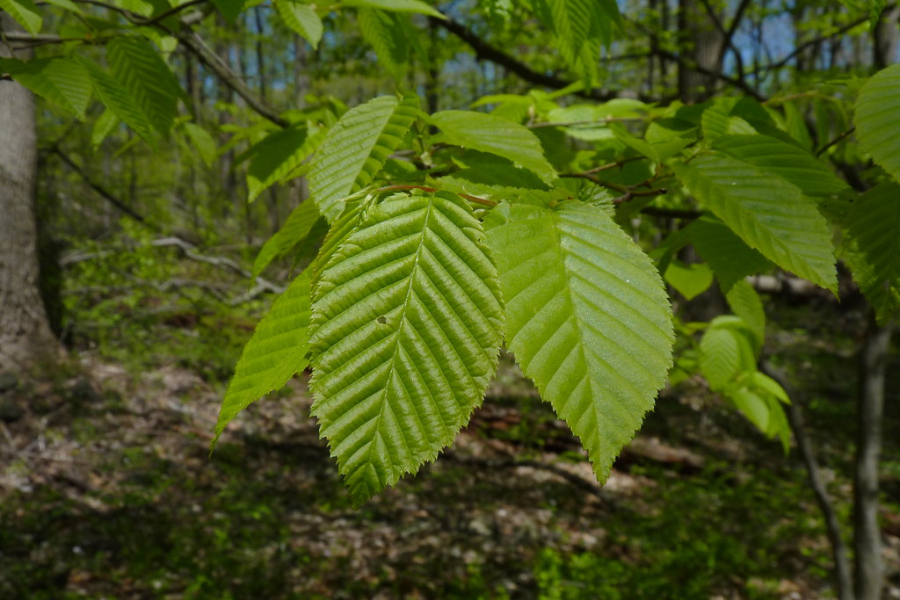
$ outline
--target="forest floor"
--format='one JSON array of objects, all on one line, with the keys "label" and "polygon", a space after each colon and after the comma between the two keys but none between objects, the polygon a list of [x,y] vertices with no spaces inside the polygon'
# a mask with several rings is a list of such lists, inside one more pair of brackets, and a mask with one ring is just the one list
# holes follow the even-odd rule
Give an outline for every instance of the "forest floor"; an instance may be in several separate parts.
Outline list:
[{"label": "forest floor", "polygon": [[[640,435],[619,459],[607,484],[598,487],[580,446],[506,356],[482,409],[440,459],[354,510],[310,414],[305,375],[237,417],[210,458],[209,447],[224,384],[169,360],[138,370],[83,351],[72,374],[44,383],[0,381],[0,396],[14,409],[0,425],[0,599],[15,600],[94,598],[125,599],[542,599],[661,600],[812,599],[832,597],[830,551],[820,516],[795,449],[788,456],[693,379],[663,392]],[[798,384],[826,477],[845,524],[849,522],[851,483],[848,475],[853,443],[853,321],[842,338],[826,325],[791,328],[789,318],[768,335]],[[882,511],[890,585],[885,598],[900,598],[900,435],[900,383],[893,377],[889,386]],[[888,373],[900,373],[900,357],[894,356]]]}]

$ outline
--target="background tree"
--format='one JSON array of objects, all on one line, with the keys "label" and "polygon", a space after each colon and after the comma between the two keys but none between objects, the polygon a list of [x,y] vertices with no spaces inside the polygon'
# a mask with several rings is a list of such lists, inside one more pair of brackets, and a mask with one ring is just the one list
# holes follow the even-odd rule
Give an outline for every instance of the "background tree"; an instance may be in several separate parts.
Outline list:
[{"label": "background tree", "polygon": [[[43,361],[48,367],[56,358],[58,343],[50,330],[39,287],[37,232],[34,209],[37,160],[37,134],[35,124],[34,98],[29,91],[13,80],[0,81],[0,189],[4,190],[0,197],[0,211],[4,216],[0,225],[0,371],[24,371]],[[0,32],[14,32],[19,28],[7,14],[0,12]],[[11,56],[9,45],[0,44],[0,57]]]}]

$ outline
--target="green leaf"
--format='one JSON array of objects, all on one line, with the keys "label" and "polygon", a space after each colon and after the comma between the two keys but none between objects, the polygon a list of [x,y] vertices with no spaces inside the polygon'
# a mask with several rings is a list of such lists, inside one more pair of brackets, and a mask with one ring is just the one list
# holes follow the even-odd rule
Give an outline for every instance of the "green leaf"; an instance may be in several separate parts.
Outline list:
[{"label": "green leaf", "polygon": [[294,209],[278,232],[269,239],[260,251],[253,265],[253,276],[258,276],[275,258],[284,256],[307,238],[314,226],[321,218],[313,201],[307,200]]},{"label": "green leaf", "polygon": [[759,395],[747,388],[741,388],[729,396],[732,401],[738,410],[742,413],[759,429],[766,434],[769,429],[769,425],[770,413],[768,405]]},{"label": "green leaf", "polygon": [[785,123],[787,131],[802,147],[808,151],[813,150],[813,142],[811,137],[804,117],[797,106],[795,102],[786,102],[783,106],[785,114]]},{"label": "green leaf", "polygon": [[151,17],[152,15],[160,13],[171,8],[166,0],[118,0],[114,4],[143,17]]},{"label": "green leaf", "polygon": [[313,7],[291,0],[275,0],[275,6],[287,26],[293,31],[311,43],[314,50],[317,48],[323,34],[323,23]]},{"label": "green leaf", "polygon": [[293,375],[303,370],[307,366],[308,338],[308,329],[310,317],[310,285],[308,273],[304,272],[294,280],[284,293],[274,302],[269,312],[258,324],[252,338],[244,348],[233,378],[225,395],[215,429],[216,436],[213,445],[229,423],[240,411],[267,394],[284,386]]},{"label": "green leaf", "polygon": [[753,373],[750,379],[751,386],[757,390],[771,395],[784,404],[790,404],[790,400],[787,393],[779,383],[762,372],[757,371]]},{"label": "green leaf", "polygon": [[34,93],[74,115],[81,120],[85,120],[85,113],[91,98],[92,85],[88,74],[78,61],[68,58],[42,59],[25,62],[13,59],[0,58],[0,71],[8,72],[16,81]]},{"label": "green leaf", "polygon": [[245,4],[245,0],[212,0],[212,4],[217,8],[229,23],[233,25],[244,8]]},{"label": "green leaf", "polygon": [[877,72],[863,87],[856,104],[855,118],[856,132],[861,148],[900,183],[900,176],[900,110],[900,63]]},{"label": "green leaf", "polygon": [[155,144],[153,126],[141,108],[134,99],[119,82],[94,63],[81,58],[80,63],[87,71],[93,84],[94,92],[103,104],[139,136],[151,145]]},{"label": "green leaf", "polygon": [[424,2],[417,0],[344,0],[343,4],[349,7],[379,9],[387,11],[417,13],[426,15],[441,19],[447,19],[444,15]]},{"label": "green leaf", "polygon": [[725,135],[717,139],[713,144],[713,148],[736,159],[752,164],[767,173],[778,175],[799,188],[804,194],[812,196],[823,196],[837,194],[848,188],[847,184],[836,176],[827,166],[809,153],[794,145],[763,135]]},{"label": "green leaf", "polygon": [[709,266],[702,264],[686,264],[677,260],[671,260],[668,264],[664,276],[666,281],[687,300],[691,300],[708,289],[713,282],[713,273]]},{"label": "green leaf", "polygon": [[313,130],[311,134],[305,126],[294,126],[271,134],[252,147],[248,153],[252,160],[247,175],[248,201],[252,202],[263,191],[282,179],[310,157],[325,137],[325,133]]},{"label": "green leaf", "polygon": [[869,26],[870,30],[874,30],[878,25],[881,16],[887,5],[887,0],[870,0],[869,5]]},{"label": "green leaf", "polygon": [[406,36],[398,21],[397,16],[382,10],[360,8],[357,17],[360,30],[364,40],[372,46],[381,64],[398,80],[402,78],[408,65],[409,44]]},{"label": "green leaf", "polygon": [[520,167],[531,170],[547,183],[556,178],[556,172],[544,155],[540,141],[529,129],[519,124],[492,115],[470,111],[453,111],[440,111],[430,117],[431,122],[443,131],[448,141],[453,144],[493,154],[508,159]]},{"label": "green leaf", "polygon": [[381,96],[348,111],[328,132],[313,160],[308,177],[311,194],[322,215],[332,224],[341,211],[341,199],[371,183],[388,158],[400,145],[419,113],[419,99],[414,95],[408,95],[401,101],[391,96]]},{"label": "green leaf", "polygon": [[85,16],[85,14],[78,5],[70,0],[44,0],[50,5],[55,6],[62,9],[83,17]]},{"label": "green leaf", "polygon": [[217,145],[210,134],[202,127],[194,123],[184,123],[185,133],[207,167],[211,167],[218,155]]},{"label": "green leaf", "polygon": [[853,206],[848,216],[847,233],[851,241],[851,247],[847,256],[854,278],[863,293],[875,309],[879,322],[884,323],[900,310],[900,234],[900,184],[888,181],[863,194]]},{"label": "green leaf", "polygon": [[761,349],[765,339],[766,322],[764,309],[761,299],[751,284],[745,280],[738,280],[725,295],[727,302],[733,313],[744,321],[753,336],[754,346],[757,355]]},{"label": "green leaf", "polygon": [[147,41],[137,38],[118,38],[107,45],[107,51],[113,75],[140,108],[142,112],[157,131],[166,135],[171,128],[176,114],[177,104],[182,92],[170,69],[159,55]]},{"label": "green leaf", "polygon": [[602,209],[571,201],[559,204],[555,209],[523,204],[501,204],[490,213],[488,239],[496,257],[507,313],[507,345],[514,353],[525,374],[534,380],[543,398],[549,401],[586,447],[598,478],[604,481],[616,456],[636,431],[662,385],[672,361],[673,332],[671,311],[661,278],[647,255],[624,233]]},{"label": "green leaf", "polygon": [[91,147],[96,150],[120,122],[119,118],[110,110],[106,109],[100,117],[96,121],[93,128],[91,136]]},{"label": "green leaf", "polygon": [[777,399],[772,400],[770,395],[764,396],[767,402],[767,407],[769,411],[769,421],[766,433],[770,438],[778,437],[781,442],[783,450],[786,456],[790,452],[790,448],[792,432],[787,416],[784,410]]},{"label": "green leaf", "polygon": [[836,293],[837,283],[831,231],[812,201],[803,195],[798,188],[779,177],[764,173],[754,166],[717,153],[697,155],[690,163],[673,165],[675,172],[696,198],[705,204],[745,242],[781,267]]},{"label": "green leaf", "polygon": [[336,252],[323,272],[313,307],[311,342],[314,372],[310,385],[315,398],[312,409],[356,503],[363,501],[435,457],[452,440],[481,401],[487,385],[496,369],[503,319],[496,268],[483,241],[485,232],[464,201],[456,197],[403,196],[387,200],[369,212],[365,221]]},{"label": "green leaf", "polygon": [[31,34],[35,35],[39,33],[42,27],[43,20],[37,5],[31,0],[0,0],[0,9],[7,12],[11,17]]},{"label": "green leaf", "polygon": [[704,137],[712,141],[729,134],[753,134],[757,132],[744,118],[730,115],[731,107],[725,102],[717,103],[703,111],[701,118],[701,124]]},{"label": "green leaf", "polygon": [[[646,141],[636,137],[632,134],[624,127],[617,123],[610,123],[608,127],[614,134],[617,139],[640,154],[651,159],[656,162],[660,162],[661,158],[654,147]],[[688,143],[685,140],[685,145]]]},{"label": "green leaf", "polygon": [[738,332],[731,328],[709,327],[701,339],[700,346],[700,369],[713,391],[726,391],[742,371],[742,365],[745,360],[741,353],[753,354],[748,344],[744,349],[741,345],[744,341]]},{"label": "green leaf", "polygon": [[574,65],[578,60],[582,49],[587,41],[591,29],[592,17],[594,10],[598,5],[595,0],[549,0],[550,9],[561,55],[569,64]]},{"label": "green leaf", "polygon": [[343,209],[338,218],[334,221],[325,238],[314,263],[312,269],[311,282],[313,303],[318,299],[319,282],[326,267],[330,265],[332,258],[365,218],[369,204],[367,197],[366,201],[354,200],[345,204]]},{"label": "green leaf", "polygon": [[762,254],[751,248],[726,225],[718,219],[709,215],[704,215],[686,228],[690,240],[699,254],[713,269],[722,291],[727,294],[734,284],[746,277],[769,269],[772,265]]}]

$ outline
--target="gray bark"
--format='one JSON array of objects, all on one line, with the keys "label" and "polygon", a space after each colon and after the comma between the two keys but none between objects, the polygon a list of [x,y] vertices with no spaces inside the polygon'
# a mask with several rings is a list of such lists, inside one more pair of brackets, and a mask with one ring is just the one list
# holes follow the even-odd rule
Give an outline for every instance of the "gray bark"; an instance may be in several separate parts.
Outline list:
[{"label": "gray bark", "polygon": [[895,62],[897,57],[898,43],[900,36],[900,6],[893,6],[884,10],[874,30],[873,57],[873,66],[878,70],[882,69]]},{"label": "gray bark", "polygon": [[[710,72],[717,73],[722,72],[722,63],[721,59],[724,40],[708,13],[698,0],[679,0],[679,29],[687,38],[681,41],[683,55],[689,57],[689,61]],[[680,62],[678,72],[678,89],[681,100],[685,102],[699,102],[711,95],[715,91],[716,79],[693,68],[684,62]]]},{"label": "gray bark", "polygon": [[859,367],[858,427],[854,493],[854,521],[855,581],[856,600],[880,600],[884,581],[881,532],[878,522],[879,465],[882,441],[882,428],[886,363],[891,335],[890,326],[878,326],[870,314],[870,323],[860,352]]},{"label": "gray bark", "polygon": [[[0,321],[0,371],[26,371],[44,361],[50,361],[57,357],[60,346],[50,330],[46,313],[40,294],[36,220],[34,210],[37,158],[37,145],[34,100],[30,92],[16,82],[0,81]],[[15,23],[4,13],[0,13],[0,31],[13,30]],[[10,49],[0,41],[0,56],[11,57]]]}]

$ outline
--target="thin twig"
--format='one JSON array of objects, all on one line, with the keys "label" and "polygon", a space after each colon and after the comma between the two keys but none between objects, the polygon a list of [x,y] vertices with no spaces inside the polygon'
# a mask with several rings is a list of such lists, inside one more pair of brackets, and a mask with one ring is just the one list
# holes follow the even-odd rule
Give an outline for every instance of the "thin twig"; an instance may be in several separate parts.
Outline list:
[{"label": "thin twig", "polygon": [[648,117],[607,117],[604,118],[593,120],[566,122],[550,122],[536,123],[528,125],[529,128],[568,127],[583,125],[595,125],[604,123],[621,122],[641,122],[646,121]]},{"label": "thin twig", "polygon": [[816,153],[816,157],[819,157],[823,154],[830,148],[834,146],[850,135],[856,130],[855,126],[854,126],[840,134],[821,148]]},{"label": "thin twig", "polygon": [[617,205],[622,204],[638,197],[645,197],[665,195],[669,192],[667,188],[657,188],[652,190],[640,191],[630,190],[614,199],[613,204]]},{"label": "thin twig", "polygon": [[809,435],[806,430],[799,399],[784,373],[772,365],[766,358],[761,358],[759,365],[761,371],[776,381],[788,394],[792,401],[787,407],[788,421],[797,443],[799,453],[805,465],[810,483],[825,522],[827,534],[832,547],[833,558],[835,563],[835,575],[839,590],[839,598],[844,599],[852,598],[851,572],[847,546],[842,536],[840,522],[825,484],[821,476],[820,470]]},{"label": "thin twig", "polygon": [[[402,191],[419,190],[431,193],[441,191],[436,188],[420,185],[399,184],[397,185],[390,185],[379,188],[375,191],[378,193],[393,191]],[[457,193],[457,195],[474,203],[492,207],[497,205],[497,202],[487,199],[462,193]]]},{"label": "thin twig", "polygon": [[[759,72],[766,72],[781,68],[809,47],[845,33],[869,20],[869,16],[867,15],[851,22],[830,33],[815,38],[797,46],[793,51],[779,61],[758,67],[747,75],[755,75]],[[886,10],[894,6],[893,3],[884,9]]]},{"label": "thin twig", "polygon": [[82,168],[69,157],[57,146],[53,146],[50,151],[57,156],[67,165],[81,177],[84,182],[100,196],[114,206],[136,221],[154,230],[157,228],[149,224],[145,218],[104,188],[92,180]]}]

